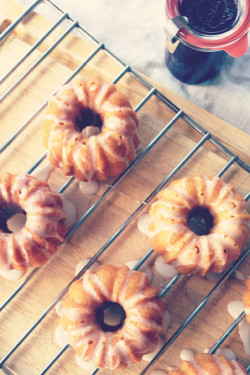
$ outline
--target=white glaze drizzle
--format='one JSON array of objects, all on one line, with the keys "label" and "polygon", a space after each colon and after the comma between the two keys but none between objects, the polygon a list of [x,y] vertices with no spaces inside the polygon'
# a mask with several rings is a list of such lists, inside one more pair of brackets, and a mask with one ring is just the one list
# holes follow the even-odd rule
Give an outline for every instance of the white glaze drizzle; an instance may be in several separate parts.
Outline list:
[{"label": "white glaze drizzle", "polygon": [[[124,163],[127,165],[129,161],[128,160],[128,156],[127,154],[123,155],[124,156],[118,154],[114,148],[109,144],[110,139],[113,137],[113,133],[111,132],[106,132],[101,135],[102,136],[97,137],[98,145],[100,148],[105,149],[105,153],[108,154],[117,161],[119,161]],[[117,144],[118,146],[121,144]]]},{"label": "white glaze drizzle", "polygon": [[[87,270],[82,279],[82,284],[83,288],[88,295],[94,300],[98,302],[102,302],[103,300],[103,296],[108,298],[109,297],[109,293],[107,289],[100,281],[98,277],[89,270]],[[94,283],[95,287],[92,287]]]},{"label": "white glaze drizzle", "polygon": [[56,344],[61,348],[63,348],[66,344],[67,346],[67,338],[66,334],[61,325],[58,325],[58,326],[55,331],[54,337],[55,337]]},{"label": "white glaze drizzle", "polygon": [[236,279],[240,281],[246,281],[246,277],[243,272],[236,270],[235,274],[234,275],[235,279]]},{"label": "white glaze drizzle", "polygon": [[234,365],[236,369],[234,370],[234,374],[237,375],[245,375],[245,373],[240,367],[237,361],[233,360],[232,362]]},{"label": "white glaze drizzle", "polygon": [[77,79],[75,80],[73,80],[67,85],[73,89],[74,93],[77,97],[77,100],[85,107],[91,106],[87,100],[88,99],[82,87],[78,85],[77,84]]},{"label": "white glaze drizzle", "polygon": [[[48,259],[51,255],[49,249],[49,242],[46,238],[52,238],[57,239],[60,243],[63,239],[63,237],[59,235],[57,228],[58,226],[58,222],[64,218],[65,214],[55,199],[55,193],[51,194],[47,187],[48,186],[38,186],[38,188],[30,191],[28,187],[32,178],[27,175],[17,175],[10,192],[7,188],[7,184],[0,184],[0,194],[7,202],[12,201],[19,205],[26,213],[26,219],[25,226],[20,230],[15,233],[0,233],[0,237],[2,241],[2,248],[5,248],[5,252],[0,259],[0,267],[1,271],[7,271],[12,269],[12,258],[17,247],[22,248],[22,254],[25,260],[25,265],[29,267],[29,256],[25,244],[29,242],[35,246],[37,246],[33,239],[33,235],[40,237],[43,247],[39,246],[38,250]],[[19,197],[17,202],[15,197]]]},{"label": "white glaze drizzle", "polygon": [[128,272],[128,278],[126,283],[126,280],[124,286],[121,290],[120,296],[120,300],[123,301],[124,308],[127,310],[128,309],[133,307],[133,306],[138,304],[144,298],[143,293],[143,291],[147,275],[143,273],[141,275],[141,279],[139,283],[135,292],[135,293],[128,298],[125,297],[126,293],[126,285],[128,281],[129,278],[133,272],[138,272],[130,270],[132,271]]},{"label": "white glaze drizzle", "polygon": [[[216,353],[216,355],[213,355],[213,359],[216,363],[219,368],[220,372],[220,374],[226,375],[230,375],[232,374],[237,375],[241,375],[245,374],[241,369],[239,365],[236,360],[236,356],[235,354],[231,349],[227,348],[220,348]],[[195,369],[198,374],[201,375],[213,375],[209,372],[211,371],[207,372],[201,368],[196,359],[195,355],[193,351],[189,349],[185,349],[181,351],[180,356],[182,361],[186,361],[190,362]],[[229,368],[217,357],[221,355],[224,356],[234,367],[234,369]],[[205,350],[204,352],[208,352],[210,350]]]},{"label": "white glaze drizzle", "polygon": [[100,185],[101,184],[97,181],[93,180],[85,182],[81,181],[79,183],[79,189],[82,194],[87,195],[94,195],[98,192]]},{"label": "white glaze drizzle", "polygon": [[79,320],[83,319],[86,313],[85,309],[84,311],[79,308],[65,308],[64,306],[63,311],[63,315],[69,319],[70,320]]},{"label": "white glaze drizzle", "polygon": [[[114,345],[109,345],[109,343],[116,333],[106,332],[102,332],[98,327],[93,315],[90,310],[93,306],[85,309],[69,308],[64,308],[63,313],[67,318],[74,321],[79,321],[75,329],[70,329],[67,333],[68,342],[75,347],[83,345],[89,340],[93,341],[92,351],[87,355],[87,344],[81,357],[85,360],[92,360],[96,363],[99,363],[101,352],[105,344],[105,355],[102,364],[108,365],[112,368],[118,367],[121,361],[126,363],[130,363],[129,354],[129,349],[127,345],[127,340],[130,341],[131,337],[135,339],[142,351],[153,349],[155,345],[150,341],[138,327],[141,326],[154,326],[155,330],[160,334],[163,330],[163,324],[158,324],[144,318],[140,315],[140,310],[145,304],[153,309],[163,317],[164,313],[156,303],[152,301],[143,301],[143,289],[145,282],[145,275],[141,273],[141,281],[137,284],[137,289],[132,297],[126,299],[126,287],[131,276],[136,271],[128,271],[122,283],[121,290],[119,294],[119,302],[126,311],[126,322],[122,328],[123,332],[124,340],[120,340]],[[98,274],[93,273],[88,269],[82,278],[82,285],[84,290],[93,301],[94,306],[103,301],[103,299],[113,301],[112,292],[106,289],[99,279]]]},{"label": "white glaze drizzle", "polygon": [[[90,91],[98,89],[97,95],[93,104],[90,100],[90,96],[86,94],[86,88],[82,87],[77,84],[77,78],[70,83],[59,90],[57,95],[51,99],[59,110],[57,114],[53,115],[45,112],[44,119],[53,121],[55,125],[63,122],[64,137],[63,144],[60,146],[57,136],[58,132],[61,132],[62,126],[52,126],[48,140],[49,147],[48,148],[49,158],[55,160],[58,165],[63,169],[64,173],[69,174],[70,170],[69,165],[71,164],[66,151],[66,147],[70,142],[74,142],[73,157],[73,163],[88,181],[92,179],[95,173],[98,168],[95,156],[95,146],[103,148],[104,152],[109,154],[116,160],[122,161],[126,166],[129,162],[127,153],[122,157],[112,148],[106,143],[106,138],[113,137],[114,132],[122,135],[131,146],[135,156],[134,135],[138,137],[137,130],[137,124],[132,116],[127,116],[123,118],[119,118],[114,115],[104,120],[103,129],[110,129],[110,132],[103,132],[96,136],[91,134],[88,138],[89,153],[90,161],[86,159],[86,155],[83,157],[81,150],[83,146],[81,142],[75,140],[78,138],[79,133],[76,129],[74,123],[79,114],[81,107],[89,108],[101,114],[106,111],[119,112],[126,110],[132,110],[132,107],[120,107],[109,103],[109,95],[110,85],[103,83],[99,83],[89,88]],[[56,148],[61,149],[61,156],[58,156],[55,151]],[[87,164],[89,169],[88,171],[84,169],[84,164]],[[65,92],[70,88],[70,92],[67,96]],[[130,128],[128,132],[128,123]]]},{"label": "white glaze drizzle", "polygon": [[[75,275],[77,275],[81,270],[91,259],[92,258],[85,258],[78,262],[78,263],[75,269]],[[94,271],[100,266],[100,262],[96,261],[88,268],[92,271]]]},{"label": "white glaze drizzle", "polygon": [[164,332],[166,332],[170,326],[171,324],[171,313],[167,310],[165,310],[165,313],[163,319]]},{"label": "white glaze drizzle", "polygon": [[[141,266],[139,270],[142,272],[144,272],[147,276],[150,282],[152,281],[153,276],[152,271],[150,267],[147,265],[145,264]],[[138,260],[133,260],[126,263],[126,265],[131,269],[133,269],[138,262]]]},{"label": "white glaze drizzle", "polygon": [[107,84],[103,82],[100,87],[98,83],[97,83],[94,85],[92,85],[92,90],[96,90],[97,88],[97,94],[95,98],[95,102],[91,105],[93,105],[97,108],[96,109],[100,111],[104,102],[106,101],[106,96],[109,96],[108,91],[110,86]]},{"label": "white glaze drizzle", "polygon": [[[48,189],[41,186],[39,186],[39,189],[34,192],[27,194],[27,187],[29,183],[29,179],[25,176],[20,175],[16,177],[16,180],[12,189],[12,194],[17,193],[20,189],[21,193],[18,199],[22,201],[22,208],[27,212],[26,219],[26,227],[30,229],[34,233],[42,237],[43,237],[46,232],[46,237],[52,237],[56,238],[60,241],[64,240],[57,232],[58,219],[61,219],[65,216],[62,212],[58,218],[54,213],[54,208],[57,206],[53,198],[48,196]],[[54,207],[50,206],[54,202]],[[41,202],[44,205],[41,208]],[[45,205],[46,203],[50,205]]]},{"label": "white glaze drizzle", "polygon": [[61,317],[63,312],[63,303],[64,302],[60,301],[56,304],[55,309],[55,311],[58,316]]},{"label": "white glaze drizzle", "polygon": [[93,371],[96,367],[95,363],[92,361],[85,361],[81,358],[78,356],[74,357],[76,358],[76,363],[77,361],[78,366],[85,370],[89,371]]},{"label": "white glaze drizzle", "polygon": [[[109,333],[108,343],[107,348],[106,354],[106,358],[104,358],[104,364],[106,360],[108,362],[111,369],[117,367],[117,365],[120,365],[121,361],[124,361],[126,365],[130,362],[129,357],[129,351],[127,346],[124,341],[119,341],[116,345],[112,346],[111,341],[112,333]],[[115,361],[113,365],[113,360],[115,357]]]},{"label": "white glaze drizzle", "polygon": [[[166,247],[166,251],[171,251],[171,240],[174,233],[178,232],[183,235],[191,232],[188,227],[186,219],[183,215],[181,210],[184,206],[189,210],[193,207],[200,204],[208,207],[212,213],[216,210],[218,214],[228,209],[231,217],[221,221],[213,227],[213,232],[206,236],[198,236],[193,233],[180,252],[178,256],[178,265],[197,264],[194,273],[199,272],[203,267],[206,271],[211,264],[216,263],[220,273],[227,262],[228,256],[224,249],[230,249],[229,253],[234,251],[233,245],[241,242],[241,230],[239,230],[239,225],[247,225],[247,219],[241,218],[241,213],[246,211],[243,203],[234,199],[234,194],[230,186],[223,182],[218,195],[214,201],[209,201],[218,185],[219,178],[210,179],[205,177],[193,177],[196,179],[202,179],[205,186],[204,196],[202,196],[201,202],[197,201],[186,193],[186,189],[187,177],[177,183],[173,183],[166,191],[175,192],[182,202],[182,205],[170,205],[165,199],[160,199],[151,205],[156,208],[153,210],[154,214],[151,214],[151,223],[155,222],[155,229],[151,231],[150,238],[156,236],[159,232],[164,231]],[[195,254],[194,249],[199,247],[199,252]],[[207,256],[211,253],[215,255],[212,258]],[[166,218],[173,220],[166,223]],[[173,207],[177,208],[174,212]]]},{"label": "white glaze drizzle", "polygon": [[239,325],[239,334],[242,341],[245,352],[249,357],[250,355],[250,324],[245,320],[243,320]]},{"label": "white glaze drizzle", "polygon": [[209,373],[203,370],[197,362],[195,358],[195,357],[191,360],[189,360],[189,361],[196,370],[197,371],[199,375],[210,375]]},{"label": "white glaze drizzle", "polygon": [[245,307],[244,310],[246,315],[249,315],[250,313],[250,307]]},{"label": "white glaze drizzle", "polygon": [[16,269],[11,269],[13,270],[4,271],[0,271],[0,275],[4,278],[8,280],[17,280],[21,278],[25,273],[25,271],[18,270]]},{"label": "white glaze drizzle", "polygon": [[150,218],[149,214],[143,214],[137,221],[137,227],[140,232],[148,236],[151,234],[151,233],[148,228],[148,227],[150,223]]},{"label": "white glaze drizzle", "polygon": [[63,205],[63,209],[66,214],[65,226],[68,230],[70,228],[76,223],[78,214],[76,206],[65,194],[61,194],[61,197]]},{"label": "white glaze drizzle", "polygon": [[219,359],[215,354],[214,359],[214,360],[218,366],[220,370],[221,374],[226,375],[231,375],[232,371],[231,369],[224,365],[225,364],[220,361],[222,360],[219,360]]},{"label": "white glaze drizzle", "polygon": [[228,360],[230,360],[228,361],[237,360],[237,357],[235,353],[232,349],[225,347],[221,348],[219,348],[216,352],[216,354],[217,356],[222,355]]},{"label": "white glaze drizzle", "polygon": [[[250,326],[246,320],[244,320],[239,323],[239,334],[243,344],[244,349],[247,355],[250,355]],[[242,301],[231,301],[228,305],[228,310],[230,315],[235,319],[237,319],[240,314],[245,310],[244,305]]]},{"label": "white glaze drizzle", "polygon": [[163,338],[159,336],[158,343],[154,350],[150,353],[147,354],[143,356],[143,360],[148,361],[146,362],[150,362],[155,356],[162,347],[164,343],[164,342]]},{"label": "white glaze drizzle", "polygon": [[193,351],[194,350],[188,349],[184,349],[180,352],[180,356],[181,360],[186,361],[191,361],[193,360],[195,355]]},{"label": "white glaze drizzle", "polygon": [[237,319],[240,314],[244,311],[244,305],[242,301],[231,301],[228,305],[228,311],[231,316],[235,319]]},{"label": "white glaze drizzle", "polygon": [[154,264],[156,272],[163,277],[169,279],[167,278],[172,278],[178,274],[178,272],[174,266],[165,263],[162,256],[158,255],[156,259]]},{"label": "white glaze drizzle", "polygon": [[42,165],[33,171],[32,175],[36,177],[40,180],[47,182],[52,172],[55,168],[55,166],[51,164],[49,160],[46,157],[46,159]]}]

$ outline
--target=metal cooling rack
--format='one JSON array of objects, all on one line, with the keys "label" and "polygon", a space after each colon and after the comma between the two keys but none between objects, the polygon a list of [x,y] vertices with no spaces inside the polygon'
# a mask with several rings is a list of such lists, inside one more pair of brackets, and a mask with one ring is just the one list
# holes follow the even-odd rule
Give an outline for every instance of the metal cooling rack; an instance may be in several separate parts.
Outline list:
[{"label": "metal cooling rack", "polygon": [[[127,168],[105,191],[97,201],[93,204],[67,233],[65,239],[61,245],[71,237],[74,233],[129,172],[157,143],[175,124],[180,117],[185,121],[186,126],[195,130],[202,138],[174,169],[169,173],[110,238],[94,255],[86,265],[70,282],[23,336],[0,361],[0,369],[5,373],[11,374],[11,370],[6,370],[5,363],[25,341],[28,336],[32,333],[52,310],[60,299],[65,295],[70,285],[84,273],[109,247],[131,222],[168,182],[196,153],[206,142],[209,142],[231,159],[224,166],[217,175],[221,177],[230,167],[236,163],[245,171],[250,172],[250,168],[247,164],[215,138],[199,124],[195,122],[130,66],[127,65],[111,52],[104,44],[99,42],[67,14],[60,9],[50,0],[37,0],[22,14],[12,23],[6,29],[0,36],[0,42],[4,41],[20,22],[42,2],[48,5],[53,11],[61,16],[51,27],[9,71],[0,79],[1,84],[8,79],[18,66],[23,63],[28,56],[64,21],[68,20],[69,26],[65,31],[17,81],[0,97],[0,103],[6,99],[16,88],[56,47],[70,33],[76,30],[89,39],[96,48],[70,75],[63,84],[67,83],[83,69],[102,49],[121,66],[122,71],[113,81],[114,85],[128,72],[148,89],[148,93],[134,109],[138,113],[152,96],[156,96],[162,103],[175,112],[173,117]],[[205,306],[214,293],[220,288],[250,254],[250,249],[246,249],[238,260],[230,266],[227,271],[197,307],[180,326],[172,336],[162,347],[140,374],[146,374],[157,361],[181,334]],[[0,149],[1,155],[23,131],[38,115],[46,105],[46,100],[20,128]],[[22,289],[28,286],[29,282],[39,270],[35,268],[19,285],[0,307],[0,311],[3,311]],[[235,329],[245,316],[244,311],[225,332],[210,350],[210,353],[214,353]],[[41,375],[47,373],[69,346],[65,345],[45,368],[41,371]],[[173,285],[177,283],[180,277],[179,273],[160,291],[159,298],[163,298]],[[133,269],[139,269],[154,252],[150,248]],[[36,161],[27,173],[32,173],[46,157],[45,153],[40,159]],[[59,193],[65,192],[75,178],[71,178],[60,188]],[[96,368],[90,375],[96,374],[100,369]],[[250,196],[250,192],[243,197],[248,200]],[[246,369],[250,375],[250,363]],[[56,88],[55,93],[60,88]]]}]

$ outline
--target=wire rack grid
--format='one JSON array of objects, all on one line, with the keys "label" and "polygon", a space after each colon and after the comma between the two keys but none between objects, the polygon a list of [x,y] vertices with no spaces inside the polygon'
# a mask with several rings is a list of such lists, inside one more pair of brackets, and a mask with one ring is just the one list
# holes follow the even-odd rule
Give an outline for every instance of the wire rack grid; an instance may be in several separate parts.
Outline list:
[{"label": "wire rack grid", "polygon": [[[187,138],[192,137],[192,142],[188,150],[181,154],[181,158],[174,162],[170,169],[164,170],[155,184],[150,179],[147,194],[142,198],[135,195],[128,214],[108,231],[108,235],[96,252],[92,251],[88,262],[74,278],[70,277],[66,278],[67,282],[63,288],[59,287],[53,297],[39,313],[32,314],[27,328],[8,342],[9,337],[4,337],[5,347],[1,353],[0,368],[4,373],[27,373],[22,366],[16,368],[15,361],[22,361],[23,350],[30,352],[28,340],[45,326],[46,331],[47,319],[52,319],[55,306],[63,297],[72,283],[78,278],[96,261],[100,259],[112,259],[113,249],[135,227],[137,218],[144,213],[158,192],[174,177],[184,174],[191,169],[189,164],[198,158],[203,158],[202,150],[206,147],[205,154],[219,154],[219,160],[212,162],[217,175],[233,181],[241,174],[248,176],[250,168],[244,161],[184,112],[141,75],[114,55],[103,43],[98,41],[66,13],[61,10],[50,0],[42,1],[38,0],[33,3],[8,26],[0,35],[0,41],[3,49],[11,38],[22,39],[26,42],[30,38],[30,34],[23,36],[24,31],[21,26],[24,21],[32,19],[33,13],[41,4],[47,6],[58,17],[43,34],[30,42],[25,52],[20,55],[17,60],[1,77],[1,83],[4,91],[1,93],[0,102],[4,103],[15,99],[15,94],[29,79],[33,72],[37,72],[42,64],[52,58],[57,59],[56,50],[62,45],[69,35],[73,34],[88,41],[88,46],[86,54],[76,67],[69,64],[70,68],[62,74],[63,80],[58,84],[50,85],[53,89],[28,117],[12,134],[7,135],[0,149],[0,156],[9,160],[19,148],[20,139],[27,138],[26,132],[35,132],[33,125],[46,105],[49,95],[56,93],[59,88],[68,82],[79,73],[83,73],[96,58],[98,65],[102,62],[105,70],[104,54],[118,65],[111,82],[118,85],[124,81],[133,87],[134,81],[140,88],[134,108],[141,120],[147,122],[148,118],[145,114],[151,101],[157,102],[157,111],[162,107],[166,108],[171,115],[160,129],[158,121],[153,124],[156,129],[142,146],[136,158],[121,175],[101,187],[99,195],[94,199],[90,199],[87,206],[83,207],[80,217],[72,227],[68,229],[65,239],[60,246],[64,257],[64,247],[76,245],[79,249],[79,233],[81,229],[94,216],[100,214],[102,207],[110,203],[117,209],[121,200],[115,194],[118,190],[122,197],[124,185],[131,183],[130,175],[137,177],[138,167],[145,161],[146,165],[153,160],[151,155],[157,155],[157,149],[166,137],[170,137],[172,142],[181,137],[181,130]],[[250,249],[246,248],[240,258],[209,288],[187,315],[181,318],[172,331],[170,337],[166,336],[162,345],[147,364],[127,372],[144,374],[168,361],[168,353],[179,338],[183,336],[196,318],[203,313],[205,306],[211,303],[223,286],[228,284],[240,266],[246,264]],[[37,285],[37,280],[45,278],[40,268],[33,270],[19,282],[7,286],[8,295],[1,301],[2,324],[7,326],[6,317],[13,308],[28,295],[34,293],[33,287]],[[40,367],[39,373],[70,373],[63,370],[63,359],[69,351],[67,345],[53,355],[48,355]],[[155,280],[162,287],[158,297],[164,300],[179,285],[188,279],[177,274],[172,280]],[[234,331],[244,317],[243,312],[222,334],[216,337],[216,342],[209,351],[214,353]],[[57,190],[61,193],[69,192],[69,196],[74,193],[76,182],[73,177],[65,180],[59,174],[56,186],[62,181],[61,187]],[[144,251],[134,269],[138,269],[155,257],[152,248],[145,252],[145,246]],[[47,157],[44,152],[25,172],[34,173]],[[60,28],[60,34],[51,42],[49,37]],[[250,194],[244,187],[244,197],[247,202]],[[106,372],[97,368],[89,373]],[[247,370],[250,374],[249,363],[245,361]],[[91,75],[94,67],[89,67]],[[127,261],[132,259],[126,254]],[[26,67],[27,60],[32,59]],[[150,107],[150,122],[152,108]],[[54,264],[53,258],[49,263]],[[38,373],[34,370],[29,373]],[[94,70],[94,75],[99,73]],[[73,52],[75,47],[71,45]],[[33,153],[27,158],[33,157]]]}]

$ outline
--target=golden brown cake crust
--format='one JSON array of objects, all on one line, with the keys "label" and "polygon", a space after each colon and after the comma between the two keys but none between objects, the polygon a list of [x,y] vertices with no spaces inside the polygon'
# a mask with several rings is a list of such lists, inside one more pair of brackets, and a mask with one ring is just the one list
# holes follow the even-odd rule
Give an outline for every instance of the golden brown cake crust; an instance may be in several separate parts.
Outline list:
[{"label": "golden brown cake crust", "polygon": [[[62,202],[59,194],[51,191],[48,184],[30,175],[13,175],[8,172],[0,176],[0,213],[2,225],[0,228],[0,271],[8,271],[14,269],[25,271],[28,266],[37,267],[45,263],[50,256],[56,252],[58,244],[63,240],[65,233],[65,214],[62,208]],[[20,231],[14,232],[9,231],[5,221],[11,216],[10,211],[19,212],[23,212],[27,215],[25,224]]]},{"label": "golden brown cake crust", "polygon": [[168,375],[205,375],[203,374],[210,375],[223,375],[227,374],[234,375],[247,374],[247,373],[243,366],[239,363],[233,360],[231,361],[227,360],[223,355],[217,356],[206,353],[203,353],[195,355],[194,360],[190,361],[183,361],[179,369],[171,371]]},{"label": "golden brown cake crust", "polygon": [[[85,81],[78,76],[70,83],[62,87],[56,95],[49,100],[48,105],[45,111],[42,125],[43,135],[43,143],[48,149],[48,155],[52,164],[61,168],[66,175],[73,175],[77,178],[84,181],[95,180],[105,180],[109,177],[119,175],[135,157],[137,148],[139,144],[139,138],[137,130],[138,124],[138,119],[129,102],[128,98],[117,90],[115,84],[106,84],[100,80],[90,81]],[[97,135],[87,136],[79,127],[82,122],[83,128],[92,125],[100,128],[101,132]]]},{"label": "golden brown cake crust", "polygon": [[[139,271],[132,271],[126,265],[120,268],[110,265],[102,265],[95,271],[88,270],[81,278],[72,284],[63,303],[63,312],[61,320],[61,325],[66,334],[68,343],[75,348],[77,356],[86,361],[94,361],[97,367],[114,369],[127,367],[130,362],[139,362],[143,355],[153,351],[158,342],[158,337],[163,331],[164,304],[158,298],[158,290],[151,285],[146,275]],[[125,318],[122,324],[113,331],[106,329],[98,319],[97,311],[108,302],[119,304],[124,309]]]},{"label": "golden brown cake crust", "polygon": [[[248,224],[250,219],[250,215],[246,210],[246,205],[243,197],[237,193],[232,185],[224,183],[219,177],[209,177],[199,175],[173,181],[167,188],[159,193],[156,202],[151,205],[149,213],[151,218],[150,221],[149,230],[153,249],[163,256],[165,263],[174,265],[180,273],[186,274],[195,273],[203,276],[208,272],[221,272],[225,270],[230,263],[238,258],[242,249],[247,243],[249,232]],[[213,223],[207,234],[197,234],[189,228],[188,217],[196,209],[209,211],[210,219]]]}]

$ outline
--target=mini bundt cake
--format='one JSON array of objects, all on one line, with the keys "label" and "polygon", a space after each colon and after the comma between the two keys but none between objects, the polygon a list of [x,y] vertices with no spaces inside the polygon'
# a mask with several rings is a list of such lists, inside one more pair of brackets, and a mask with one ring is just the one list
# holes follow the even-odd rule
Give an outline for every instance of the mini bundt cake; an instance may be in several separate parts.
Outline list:
[{"label": "mini bundt cake", "polygon": [[[50,256],[56,252],[58,244],[63,240],[65,233],[65,214],[62,208],[62,202],[59,194],[51,191],[48,184],[32,176],[23,174],[17,175],[13,175],[8,172],[0,176],[0,271],[9,271],[15,269],[25,271],[27,267],[37,267],[45,263]],[[17,214],[23,214],[25,218],[24,226],[15,232],[12,232],[8,227],[8,219]]]},{"label": "mini bundt cake", "polygon": [[[72,284],[64,301],[61,322],[62,327],[66,335],[68,343],[75,348],[77,357],[85,361],[93,361],[97,367],[114,369],[127,367],[130,362],[139,362],[145,354],[152,352],[158,343],[158,337],[164,330],[163,322],[164,312],[164,306],[157,296],[157,289],[151,285],[145,273],[131,270],[126,266],[119,268],[107,264],[99,267],[94,271],[87,270],[83,276]],[[109,321],[106,314],[110,310],[119,312],[117,322]]]},{"label": "mini bundt cake", "polygon": [[181,367],[179,369],[171,371],[168,375],[227,375],[225,374],[232,375],[246,375],[247,373],[243,366],[238,362],[234,360],[227,360],[224,356],[220,355],[219,356],[213,355],[206,353],[196,354],[193,360],[189,361],[182,361]]},{"label": "mini bundt cake", "polygon": [[[138,118],[131,106],[128,98],[117,90],[115,84],[107,84],[99,80],[93,81],[85,81],[78,77],[70,83],[62,87],[56,95],[50,99],[46,108],[42,125],[43,133],[43,143],[48,150],[48,157],[52,164],[63,169],[64,175],[73,175],[82,181],[99,180],[105,180],[109,177],[119,175],[136,156],[136,149],[139,145],[138,126]],[[100,129],[99,134],[88,136],[83,132],[89,125]]]},{"label": "mini bundt cake", "polygon": [[248,224],[250,217],[246,210],[246,205],[243,197],[237,193],[232,185],[224,183],[219,177],[209,177],[198,175],[197,176],[184,178],[173,181],[165,190],[159,192],[157,201],[151,205],[149,213],[150,217],[149,232],[153,249],[164,258],[165,263],[173,265],[180,273],[185,274],[195,273],[203,276],[208,272],[214,272],[219,273],[225,270],[230,263],[238,258],[248,239],[249,229]]},{"label": "mini bundt cake", "polygon": [[246,282],[247,284],[247,288],[244,294],[243,299],[244,306],[245,308],[246,318],[249,324],[250,324],[250,277],[249,277]]}]

